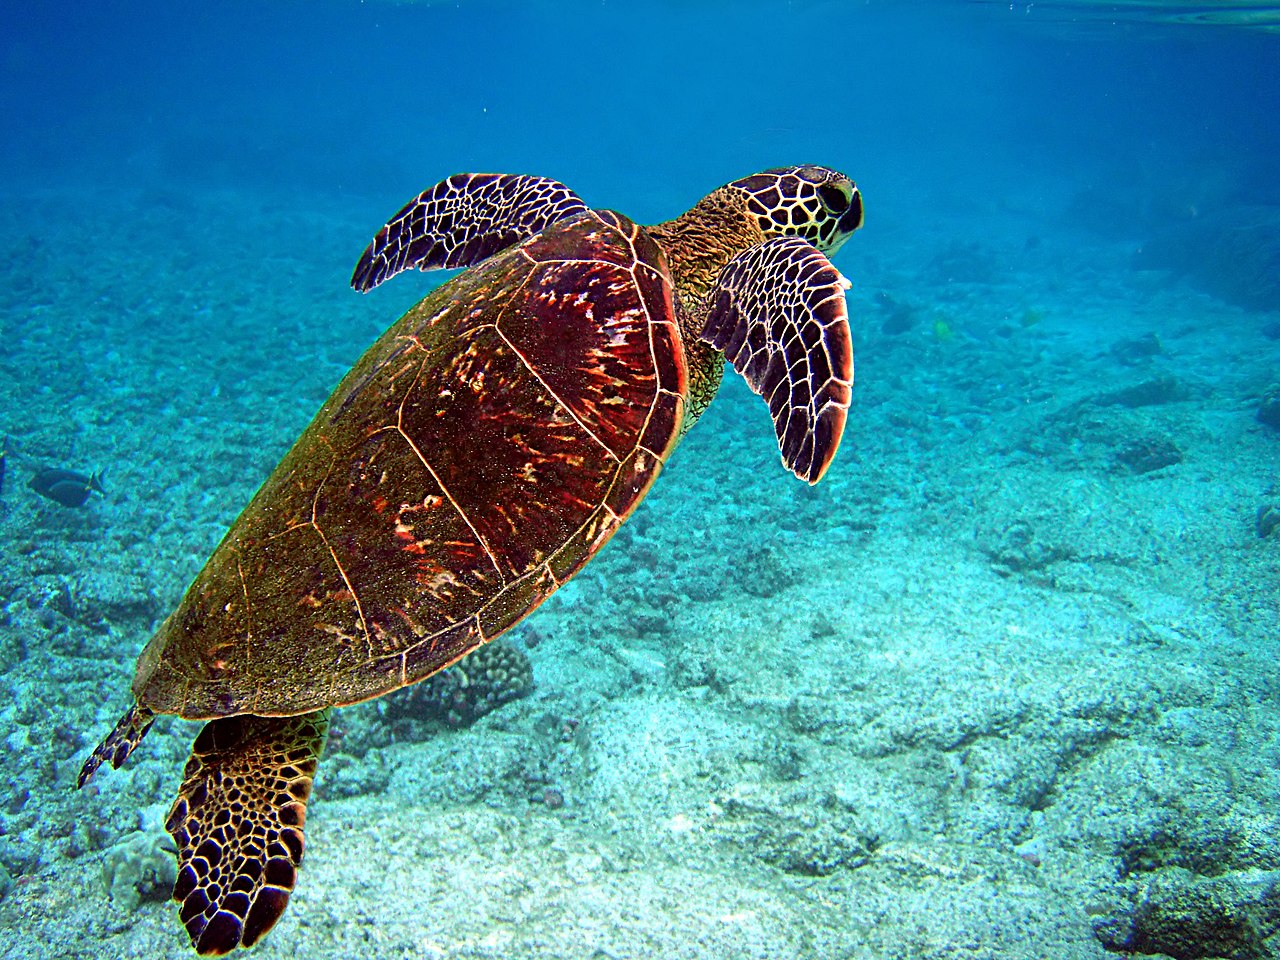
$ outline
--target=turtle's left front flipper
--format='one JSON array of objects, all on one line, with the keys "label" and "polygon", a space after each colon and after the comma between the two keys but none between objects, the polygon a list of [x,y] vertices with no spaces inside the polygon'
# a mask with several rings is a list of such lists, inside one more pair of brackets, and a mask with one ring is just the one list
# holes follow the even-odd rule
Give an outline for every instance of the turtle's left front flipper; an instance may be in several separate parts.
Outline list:
[{"label": "turtle's left front flipper", "polygon": [[286,907],[303,855],[306,806],[330,718],[326,710],[294,717],[233,716],[207,722],[194,744],[179,794],[165,825],[178,847],[178,873],[173,894],[194,947],[200,954],[224,954],[238,946],[251,946],[274,925]]},{"label": "turtle's left front flipper", "polygon": [[709,296],[709,310],[701,338],[720,350],[756,393],[768,402],[784,464],[801,479],[813,485],[823,476],[838,447],[846,420],[853,377],[853,353],[844,293],[851,285],[820,251],[799,237],[773,237],[735,256],[722,270]]},{"label": "turtle's left front flipper", "polygon": [[473,266],[504,249],[539,233],[555,222],[589,209],[583,200],[567,186],[549,178],[522,174],[456,174],[418,195],[393,216],[368,245],[357,264],[350,282],[354,289],[366,292],[397,273],[415,267],[425,271]]}]

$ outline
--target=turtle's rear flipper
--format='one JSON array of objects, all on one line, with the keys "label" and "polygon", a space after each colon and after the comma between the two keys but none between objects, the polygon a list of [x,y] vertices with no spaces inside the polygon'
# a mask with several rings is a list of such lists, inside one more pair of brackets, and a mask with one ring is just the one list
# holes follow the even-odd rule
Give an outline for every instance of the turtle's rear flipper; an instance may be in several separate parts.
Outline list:
[{"label": "turtle's rear flipper", "polygon": [[571,189],[549,178],[507,174],[457,174],[425,191],[397,212],[365,249],[352,275],[351,286],[364,293],[401,271],[415,267],[422,270],[468,267],[540,232],[561,219],[589,209]]},{"label": "turtle's rear flipper", "polygon": [[154,718],[154,713],[135,703],[121,718],[113,729],[100,743],[84,764],[78,778],[77,787],[83,787],[104,761],[109,761],[114,768],[118,769],[125,761],[147,732]]},{"label": "turtle's rear flipper", "polygon": [[853,375],[853,356],[844,292],[850,285],[822,253],[800,237],[786,236],[766,240],[728,261],[711,292],[708,318],[701,337],[723,352],[751,388],[768,402],[784,464],[800,478],[812,484],[818,482],[836,453],[846,420]]},{"label": "turtle's rear flipper", "polygon": [[251,946],[276,923],[287,905],[303,855],[306,806],[328,725],[328,711],[283,718],[243,715],[208,721],[195,741],[178,796],[165,825],[178,847],[178,872],[173,894],[193,945],[200,954],[224,954],[238,946]]}]

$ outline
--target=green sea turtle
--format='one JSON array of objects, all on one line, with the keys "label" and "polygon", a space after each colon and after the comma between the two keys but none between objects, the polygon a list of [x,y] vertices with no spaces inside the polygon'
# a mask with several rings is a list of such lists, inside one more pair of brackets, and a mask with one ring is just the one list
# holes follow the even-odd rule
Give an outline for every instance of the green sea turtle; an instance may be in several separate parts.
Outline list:
[{"label": "green sea turtle", "polygon": [[225,536],[178,606],[141,653],[132,687],[135,702],[87,760],[79,777],[82,786],[104,760],[119,768],[160,713],[204,721],[166,825],[177,845],[179,915],[199,953],[216,954],[256,943],[284,911],[302,858],[306,806],[332,708],[374,698],[430,676],[515,625],[583,566],[637,507],[678,441],[713,399],[726,357],[770,407],[784,465],[810,484],[821,478],[837,449],[850,401],[852,353],[844,293],[849,284],[827,259],[862,223],[862,200],[852,180],[828,168],[804,166],[765,171],[719,188],[677,219],[645,228],[614,212],[593,210],[563,184],[541,177],[488,174],[452,176],[411,201],[380,230],[357,263],[351,285],[364,292],[406,268],[471,268],[429,294],[384,334],[352,369]]}]

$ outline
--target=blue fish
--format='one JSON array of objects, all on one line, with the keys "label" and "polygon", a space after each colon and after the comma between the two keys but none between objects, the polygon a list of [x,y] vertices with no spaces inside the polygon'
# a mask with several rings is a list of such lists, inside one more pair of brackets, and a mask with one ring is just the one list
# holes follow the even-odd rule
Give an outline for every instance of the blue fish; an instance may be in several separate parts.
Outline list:
[{"label": "blue fish", "polygon": [[102,475],[105,471],[99,471],[87,476],[63,469],[47,468],[38,472],[29,483],[30,488],[41,495],[53,500],[66,507],[81,507],[85,505],[94,491],[103,496],[106,492],[102,484]]}]

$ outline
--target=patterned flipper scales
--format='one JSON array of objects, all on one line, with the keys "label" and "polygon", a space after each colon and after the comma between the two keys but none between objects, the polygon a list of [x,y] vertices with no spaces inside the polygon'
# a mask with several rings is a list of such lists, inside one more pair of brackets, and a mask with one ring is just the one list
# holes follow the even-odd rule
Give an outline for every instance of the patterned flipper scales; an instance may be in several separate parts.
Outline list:
[{"label": "patterned flipper scales", "polygon": [[154,718],[155,714],[135,703],[120,719],[114,728],[95,749],[83,766],[76,785],[81,788],[89,781],[103,762],[108,761],[116,770],[123,764],[147,732]]},{"label": "patterned flipper scales", "polygon": [[549,225],[589,208],[572,190],[557,181],[541,177],[505,174],[457,174],[428,189],[397,212],[365,249],[352,275],[351,286],[364,293],[401,271],[416,267],[422,270],[468,267],[546,229]]},{"label": "patterned flipper scales", "polygon": [[812,484],[820,479],[836,453],[846,420],[853,376],[853,354],[844,293],[850,285],[821,252],[799,237],[775,237],[743,252],[724,266],[710,295],[710,311],[701,338],[721,350],[754,391],[768,402],[784,464],[798,477]]},{"label": "patterned flipper scales", "polygon": [[195,741],[178,796],[165,826],[178,846],[178,872],[172,898],[180,903],[179,916],[199,954],[224,954],[238,946],[251,946],[276,923],[287,905],[303,855],[306,806],[328,725],[328,710],[294,717],[237,716],[208,721]]}]

